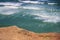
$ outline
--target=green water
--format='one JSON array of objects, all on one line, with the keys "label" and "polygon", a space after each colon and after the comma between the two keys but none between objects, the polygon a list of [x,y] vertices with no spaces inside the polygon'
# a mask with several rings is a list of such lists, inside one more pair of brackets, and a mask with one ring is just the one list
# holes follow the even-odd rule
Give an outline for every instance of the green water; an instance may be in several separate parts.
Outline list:
[{"label": "green water", "polygon": [[[34,7],[38,6],[39,8],[43,8],[44,9],[38,10],[28,9],[24,9],[20,8],[14,9],[8,8],[0,7],[0,27],[8,26],[15,25],[21,28],[22,28],[35,32],[39,33],[44,32],[60,32],[60,18],[59,20],[60,16],[60,10],[58,5],[58,7],[56,6],[49,5],[51,6],[47,5],[42,6],[41,4],[41,6],[39,5],[35,5]],[[10,14],[8,13],[12,13],[14,14],[7,15],[7,13]],[[34,5],[30,4],[32,5],[29,4],[27,7],[29,6],[29,5],[32,6]],[[44,7],[44,6],[45,6],[46,7]]]}]

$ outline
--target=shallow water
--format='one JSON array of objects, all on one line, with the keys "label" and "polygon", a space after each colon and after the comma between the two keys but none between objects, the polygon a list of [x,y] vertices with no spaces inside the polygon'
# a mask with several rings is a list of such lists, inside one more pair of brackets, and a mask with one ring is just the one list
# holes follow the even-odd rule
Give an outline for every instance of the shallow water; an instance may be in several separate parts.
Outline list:
[{"label": "shallow water", "polygon": [[[9,6],[5,7],[7,6],[1,7],[0,8],[0,28],[2,26],[15,25],[22,28],[35,32],[41,33],[42,32],[60,32],[60,7],[59,9],[60,6],[58,5],[49,5],[45,4],[41,5],[37,4],[23,4],[23,5],[16,7],[17,6],[10,7],[12,6],[8,7]],[[24,8],[19,8],[22,7]]]}]

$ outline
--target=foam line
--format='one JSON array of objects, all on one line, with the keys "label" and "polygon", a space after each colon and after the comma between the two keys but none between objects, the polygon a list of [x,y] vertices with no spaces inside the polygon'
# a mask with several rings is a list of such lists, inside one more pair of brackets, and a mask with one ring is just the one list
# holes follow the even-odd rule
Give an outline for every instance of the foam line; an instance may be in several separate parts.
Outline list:
[{"label": "foam line", "polygon": [[[27,3],[38,4],[45,4],[45,2],[33,1],[20,1],[23,3]],[[48,3],[47,1],[47,4],[51,5],[58,4],[56,3]]]},{"label": "foam line", "polygon": [[55,23],[60,22],[60,16],[55,16],[57,15],[53,16],[55,15],[50,16],[52,15],[42,14],[31,14],[34,15],[38,16],[33,19],[36,19],[43,20],[43,22],[54,22]]}]

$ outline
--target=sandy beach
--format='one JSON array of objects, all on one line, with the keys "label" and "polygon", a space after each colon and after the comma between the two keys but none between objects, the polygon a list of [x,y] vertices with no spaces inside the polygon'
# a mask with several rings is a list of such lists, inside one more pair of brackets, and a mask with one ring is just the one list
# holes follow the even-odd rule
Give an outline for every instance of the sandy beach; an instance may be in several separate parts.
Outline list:
[{"label": "sandy beach", "polygon": [[4,27],[0,28],[0,40],[60,40],[60,33],[35,33],[21,28],[19,28],[16,26],[11,26],[7,27]]}]

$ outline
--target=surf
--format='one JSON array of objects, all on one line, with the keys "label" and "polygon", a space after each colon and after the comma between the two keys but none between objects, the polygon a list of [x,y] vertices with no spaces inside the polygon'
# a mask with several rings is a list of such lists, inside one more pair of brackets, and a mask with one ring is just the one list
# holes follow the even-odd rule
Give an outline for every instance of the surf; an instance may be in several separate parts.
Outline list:
[{"label": "surf", "polygon": [[21,1],[22,3],[26,3],[37,4],[43,4],[54,5],[59,3],[53,3],[45,1],[44,2],[38,1]]}]

